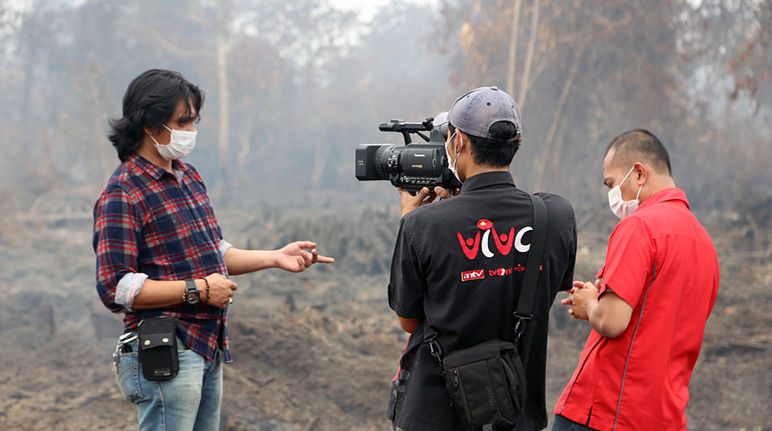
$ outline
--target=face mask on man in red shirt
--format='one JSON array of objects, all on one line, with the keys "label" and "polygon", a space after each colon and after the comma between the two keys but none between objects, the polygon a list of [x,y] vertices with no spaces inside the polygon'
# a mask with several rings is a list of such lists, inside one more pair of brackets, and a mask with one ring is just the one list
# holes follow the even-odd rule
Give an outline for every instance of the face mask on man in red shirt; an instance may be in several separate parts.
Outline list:
[{"label": "face mask on man in red shirt", "polygon": [[633,166],[620,183],[608,192],[609,205],[612,211],[618,218],[623,219],[631,214],[639,205],[639,198],[642,188],[642,184],[639,188],[638,193],[634,200],[626,201],[622,200],[621,186],[633,171],[635,166]]}]

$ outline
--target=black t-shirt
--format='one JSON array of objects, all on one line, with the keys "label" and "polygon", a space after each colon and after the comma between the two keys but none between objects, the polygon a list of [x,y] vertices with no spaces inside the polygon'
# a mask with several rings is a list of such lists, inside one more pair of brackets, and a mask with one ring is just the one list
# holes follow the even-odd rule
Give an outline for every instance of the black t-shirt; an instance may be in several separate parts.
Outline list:
[{"label": "black t-shirt", "polygon": [[[445,353],[495,338],[513,342],[514,312],[518,299],[531,240],[533,221],[532,205],[528,194],[516,188],[510,172],[487,172],[466,179],[457,197],[420,207],[402,218],[395,248],[388,291],[390,307],[401,317],[424,319],[439,333],[439,341]],[[516,430],[543,429],[547,424],[545,401],[545,374],[549,310],[558,291],[571,289],[576,249],[576,231],[573,209],[568,201],[557,195],[539,192],[546,205],[548,215],[546,244],[533,309],[534,319],[528,322],[519,350],[526,370],[528,392],[525,409]],[[411,335],[400,361],[400,369],[393,384],[387,413],[397,426],[407,431],[445,431],[462,429],[441,379],[439,363],[424,342],[422,321]]]}]

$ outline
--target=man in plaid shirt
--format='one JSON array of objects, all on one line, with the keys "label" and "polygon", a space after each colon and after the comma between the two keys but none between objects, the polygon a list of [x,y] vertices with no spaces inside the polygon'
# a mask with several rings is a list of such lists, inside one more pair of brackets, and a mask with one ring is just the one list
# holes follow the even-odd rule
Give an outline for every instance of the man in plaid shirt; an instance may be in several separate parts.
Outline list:
[{"label": "man in plaid shirt", "polygon": [[[218,430],[222,393],[222,360],[231,363],[227,325],[227,309],[238,286],[227,277],[274,267],[298,273],[317,262],[332,263],[334,259],[318,255],[315,243],[308,241],[293,242],[278,250],[243,250],[233,247],[224,240],[201,177],[194,167],[181,160],[195,147],[197,119],[204,98],[201,90],[176,72],[152,69],[132,80],[123,98],[123,117],[110,122],[110,140],[117,151],[121,163],[107,182],[94,208],[93,246],[96,254],[96,287],[101,300],[110,311],[124,313],[125,332],[116,348],[115,369],[123,396],[138,406],[139,430]],[[136,329],[141,320],[156,317],[173,317],[177,323],[179,371],[176,377],[163,381],[149,381],[144,378],[137,357]]]}]

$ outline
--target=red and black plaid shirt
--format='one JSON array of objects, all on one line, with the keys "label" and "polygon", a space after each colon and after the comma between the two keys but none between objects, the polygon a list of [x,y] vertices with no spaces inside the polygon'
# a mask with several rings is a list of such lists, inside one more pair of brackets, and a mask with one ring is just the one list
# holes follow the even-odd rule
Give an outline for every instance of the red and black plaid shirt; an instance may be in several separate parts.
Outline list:
[{"label": "red and black plaid shirt", "polygon": [[127,310],[115,301],[116,289],[121,278],[128,273],[143,273],[153,280],[181,280],[202,278],[213,273],[228,275],[227,268],[219,249],[222,235],[201,177],[193,166],[183,161],[174,161],[173,167],[177,175],[160,168],[140,156],[135,155],[119,166],[107,182],[94,208],[93,248],[96,254],[96,288],[103,303],[113,312],[125,312],[124,324],[126,332],[135,330],[141,319],[162,316],[175,317],[178,322],[178,334],[187,347],[213,360],[219,344],[223,350],[225,362],[231,362],[227,326],[227,310],[205,305],[195,306],[185,304],[149,310]]}]

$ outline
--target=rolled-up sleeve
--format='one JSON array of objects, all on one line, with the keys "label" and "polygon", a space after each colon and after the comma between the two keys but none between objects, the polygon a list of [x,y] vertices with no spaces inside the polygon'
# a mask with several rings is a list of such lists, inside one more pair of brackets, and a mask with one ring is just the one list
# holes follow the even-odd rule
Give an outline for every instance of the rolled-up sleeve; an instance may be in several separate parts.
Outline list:
[{"label": "rolled-up sleeve", "polygon": [[218,250],[220,254],[223,259],[225,258],[225,254],[232,246],[231,244],[223,239],[220,239],[218,246]]},{"label": "rolled-up sleeve", "polygon": [[[96,288],[101,300],[107,308],[114,312],[118,313],[130,308],[134,297],[140,290],[135,288],[138,282],[138,278],[129,278],[124,283],[120,298],[116,296],[119,284],[126,274],[137,273],[137,263],[142,223],[137,213],[137,209],[126,192],[118,186],[107,186],[95,205],[93,235],[92,245],[96,254]],[[128,295],[132,295],[129,302]]]},{"label": "rolled-up sleeve", "polygon": [[134,299],[140,292],[145,282],[148,278],[148,274],[131,272],[125,274],[118,283],[115,294],[115,302],[119,305],[123,306],[125,310],[132,310]]}]

